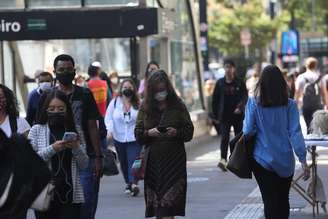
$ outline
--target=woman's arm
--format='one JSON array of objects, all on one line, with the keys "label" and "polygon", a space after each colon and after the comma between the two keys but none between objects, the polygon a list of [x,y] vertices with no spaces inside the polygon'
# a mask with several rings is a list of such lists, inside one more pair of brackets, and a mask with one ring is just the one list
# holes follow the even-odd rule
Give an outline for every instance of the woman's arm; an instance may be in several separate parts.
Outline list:
[{"label": "woman's arm", "polygon": [[249,136],[254,136],[256,133],[255,115],[256,106],[255,99],[251,98],[249,98],[246,105],[245,110],[245,115],[243,123],[243,133],[246,137]]},{"label": "woman's arm", "polygon": [[115,101],[117,101],[117,99],[115,98],[113,98],[108,106],[107,111],[106,109],[105,121],[104,119],[108,135],[112,136],[112,135],[114,128],[113,120],[114,106]]},{"label": "woman's arm", "polygon": [[292,146],[298,158],[301,163],[305,163],[306,161],[306,149],[304,140],[300,124],[299,113],[297,106],[297,105],[293,100],[292,102],[288,107],[288,132],[291,146]]},{"label": "woman's arm", "polygon": [[[56,154],[56,152],[53,146],[54,145],[39,145],[40,140],[42,140],[39,138],[45,138],[45,136],[40,136],[39,133],[39,129],[42,127],[38,125],[36,125],[32,127],[29,133],[28,138],[30,141],[33,148],[44,161],[48,161],[50,160],[52,156]],[[42,139],[45,144],[47,141],[47,139]]]},{"label": "woman's arm", "polygon": [[182,117],[183,123],[182,127],[177,128],[177,135],[176,137],[180,140],[185,141],[183,142],[187,142],[189,141],[193,138],[194,128],[192,121],[190,117],[190,115],[185,105],[182,112]]},{"label": "woman's arm", "polygon": [[136,139],[139,144],[142,145],[146,144],[150,141],[152,137],[151,138],[148,134],[148,130],[145,130],[144,124],[144,120],[145,112],[143,110],[139,110],[136,122],[135,131],[134,129],[135,137]]}]

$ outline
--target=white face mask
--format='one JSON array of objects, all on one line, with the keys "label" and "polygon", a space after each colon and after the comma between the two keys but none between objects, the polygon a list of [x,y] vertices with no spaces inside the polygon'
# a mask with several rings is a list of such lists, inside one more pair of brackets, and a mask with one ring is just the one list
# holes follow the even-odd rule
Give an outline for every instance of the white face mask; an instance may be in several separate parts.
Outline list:
[{"label": "white face mask", "polygon": [[167,91],[163,91],[161,92],[157,92],[154,97],[157,101],[161,101],[165,100],[168,94],[168,92]]},{"label": "white face mask", "polygon": [[50,82],[43,82],[41,83],[40,84],[40,88],[42,91],[46,91],[51,89],[52,85],[52,83]]}]

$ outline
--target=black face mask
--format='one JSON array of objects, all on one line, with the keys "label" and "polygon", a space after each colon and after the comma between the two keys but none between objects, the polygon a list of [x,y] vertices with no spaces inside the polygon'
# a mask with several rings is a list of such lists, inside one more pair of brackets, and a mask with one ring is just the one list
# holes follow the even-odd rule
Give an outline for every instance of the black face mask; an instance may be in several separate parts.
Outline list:
[{"label": "black face mask", "polygon": [[124,89],[122,92],[123,95],[127,97],[132,97],[134,93],[132,89]]},{"label": "black face mask", "polygon": [[56,76],[56,78],[62,85],[67,86],[71,84],[75,77],[75,72],[73,71],[66,71],[62,73],[57,73]]},{"label": "black face mask", "polygon": [[64,128],[65,127],[64,123],[65,119],[65,112],[49,112],[47,113],[48,117],[48,123],[51,128],[56,129]]}]

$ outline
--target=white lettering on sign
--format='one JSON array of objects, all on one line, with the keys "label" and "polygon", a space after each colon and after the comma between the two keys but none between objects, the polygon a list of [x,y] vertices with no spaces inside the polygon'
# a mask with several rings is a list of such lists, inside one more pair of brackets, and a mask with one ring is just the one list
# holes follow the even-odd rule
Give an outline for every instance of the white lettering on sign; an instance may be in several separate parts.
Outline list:
[{"label": "white lettering on sign", "polygon": [[2,19],[0,25],[0,32],[19,32],[21,29],[21,24],[18,22],[6,22],[6,21]]}]

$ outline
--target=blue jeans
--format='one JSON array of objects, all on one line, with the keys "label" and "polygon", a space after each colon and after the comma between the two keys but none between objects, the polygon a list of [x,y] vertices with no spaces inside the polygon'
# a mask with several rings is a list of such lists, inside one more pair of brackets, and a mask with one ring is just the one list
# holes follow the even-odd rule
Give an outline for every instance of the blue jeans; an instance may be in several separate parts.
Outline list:
[{"label": "blue jeans", "polygon": [[133,142],[122,143],[114,140],[114,144],[118,155],[118,160],[119,158],[121,168],[126,185],[127,184],[136,184],[137,180],[132,176],[132,171],[131,169],[133,164],[135,160],[140,154],[142,147],[136,142],[137,141]]},{"label": "blue jeans", "polygon": [[94,176],[95,162],[95,158],[90,157],[88,167],[85,169],[80,171],[80,177],[82,186],[84,191],[85,203],[81,205],[81,210],[80,219],[94,219],[95,217],[98,202],[98,198],[100,179],[98,179]]}]

